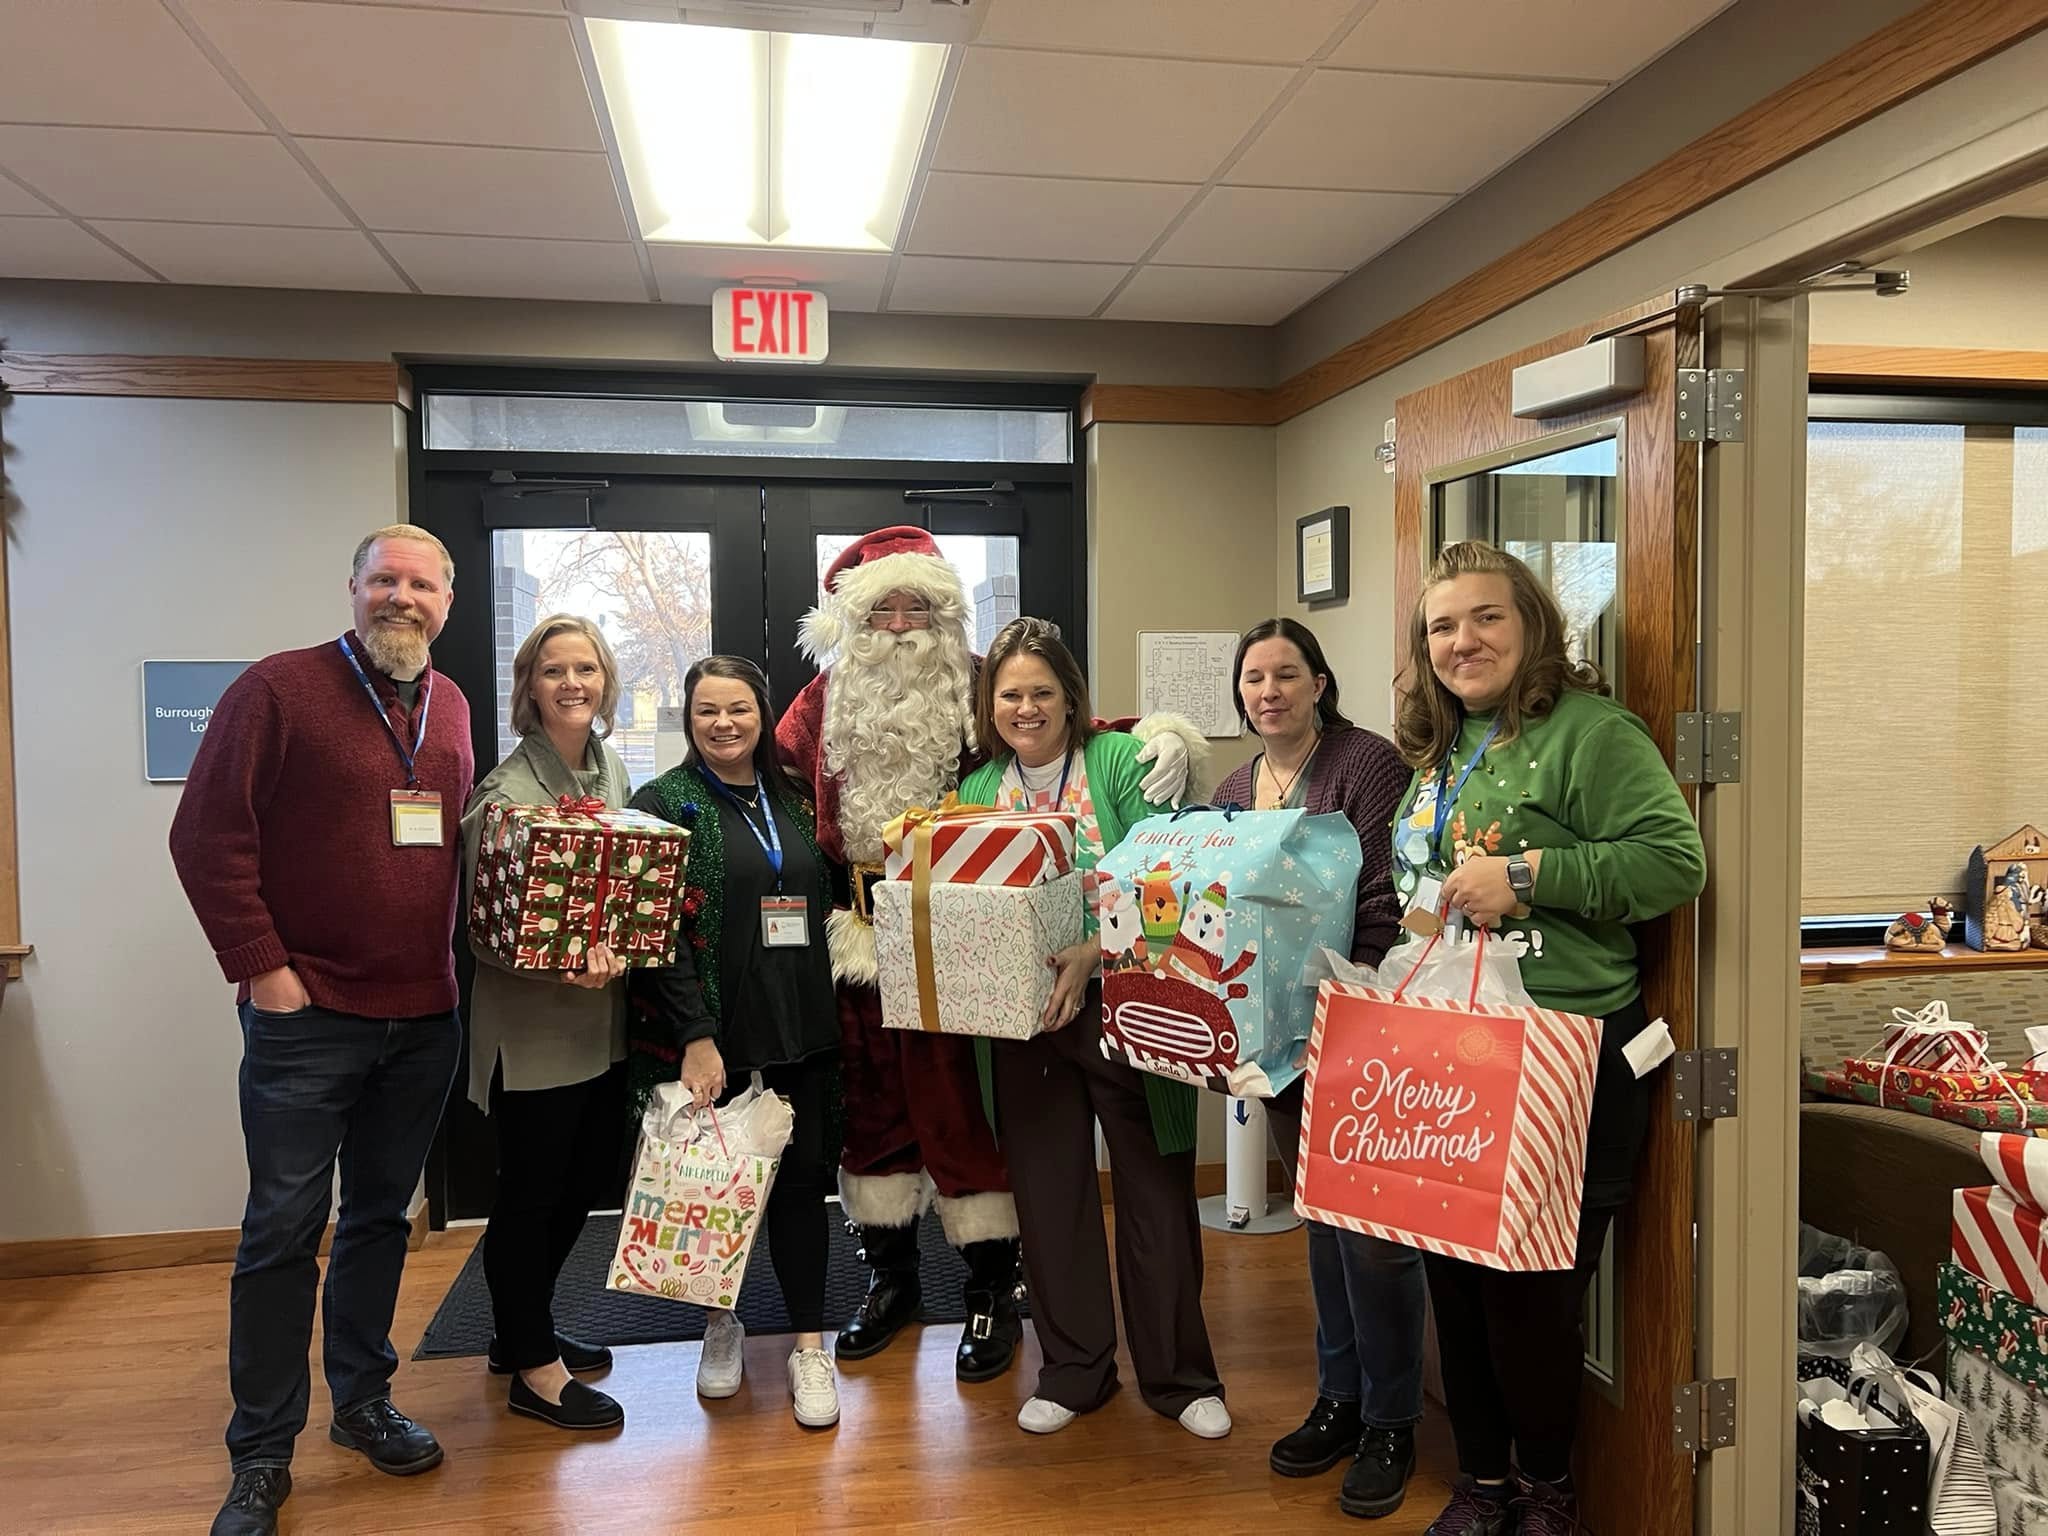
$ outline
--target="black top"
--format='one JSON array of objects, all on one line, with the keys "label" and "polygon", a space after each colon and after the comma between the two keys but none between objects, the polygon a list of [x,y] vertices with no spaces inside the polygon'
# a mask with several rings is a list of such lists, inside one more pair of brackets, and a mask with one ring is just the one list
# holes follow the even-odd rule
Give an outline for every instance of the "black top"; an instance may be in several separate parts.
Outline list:
[{"label": "black top", "polygon": [[[824,927],[827,913],[817,910],[821,873],[807,843],[781,807],[773,808],[784,860],[780,892],[793,897],[807,897],[808,946],[768,948],[762,931],[761,902],[779,893],[776,877],[755,829],[766,835],[761,810],[747,811],[726,796],[714,795],[723,839],[726,881],[723,930],[719,937],[719,1046],[728,1076],[800,1060],[839,1045],[838,1021]],[[737,791],[743,802],[752,789]]]}]

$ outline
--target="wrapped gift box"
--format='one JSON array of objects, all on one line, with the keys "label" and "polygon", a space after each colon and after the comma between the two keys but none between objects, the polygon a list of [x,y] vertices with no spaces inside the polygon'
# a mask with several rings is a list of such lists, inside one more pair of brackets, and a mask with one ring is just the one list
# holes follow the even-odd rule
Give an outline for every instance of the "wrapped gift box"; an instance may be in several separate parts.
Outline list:
[{"label": "wrapped gift box", "polygon": [[563,807],[492,804],[486,812],[470,903],[469,932],[472,941],[515,970],[580,971],[586,950],[594,943],[606,943],[628,967],[672,964],[675,958],[688,832],[664,820],[641,812],[571,810]]},{"label": "wrapped gift box", "polygon": [[1073,815],[1048,812],[1000,812],[984,808],[949,806],[935,813],[913,809],[884,828],[885,878],[909,881],[920,842],[930,847],[930,878],[937,884],[1027,887],[1055,880],[1073,870],[1077,831]]},{"label": "wrapped gift box", "polygon": [[1842,1071],[1849,1080],[1879,1086],[1887,1096],[1908,1095],[1954,1101],[1978,1101],[2018,1097],[2030,1100],[2037,1099],[2035,1074],[1992,1070],[1970,1071],[1938,1071],[1860,1058],[1847,1058]]},{"label": "wrapped gift box", "polygon": [[2005,1289],[1968,1272],[1953,1262],[1940,1266],[1937,1294],[1943,1329],[1952,1346],[1974,1351],[2015,1381],[2036,1391],[2048,1388],[2048,1315]]},{"label": "wrapped gift box", "polygon": [[1054,982],[1053,956],[1083,938],[1081,875],[1071,872],[1048,883],[1024,887],[980,885],[931,885],[927,921],[919,923],[914,882],[885,880],[873,888],[879,988],[885,1027],[1020,1040],[1035,1035]]},{"label": "wrapped gift box", "polygon": [[2024,1107],[2010,1098],[1978,1101],[1952,1101],[1880,1089],[1876,1084],[1852,1081],[1842,1071],[1810,1068],[1802,1074],[1805,1088],[1825,1098],[1876,1105],[1907,1111],[1980,1129],[2024,1129],[2048,1126],[2048,1102],[2028,1102]]},{"label": "wrapped gift box", "polygon": [[2048,1307],[2048,1275],[2044,1275],[2044,1213],[2017,1201],[2004,1189],[1992,1187],[1955,1190],[1952,1211],[1952,1260],[1971,1275],[2038,1307]]},{"label": "wrapped gift box", "polygon": [[1950,1018],[1946,1002],[1937,999],[1917,1011],[1893,1008],[1893,1021],[1868,1055],[1870,1059],[1895,1066],[1915,1067],[1931,1071],[1979,1071],[1991,1068],[1985,1035],[1973,1025]]},{"label": "wrapped gift box", "polygon": [[1948,1399],[1963,1412],[1986,1465],[2000,1512],[2001,1530],[2010,1531],[2013,1507],[2025,1507],[2039,1496],[2033,1490],[2048,1488],[2048,1408],[2039,1389],[2019,1380],[1975,1348],[1952,1347],[1948,1364]]}]

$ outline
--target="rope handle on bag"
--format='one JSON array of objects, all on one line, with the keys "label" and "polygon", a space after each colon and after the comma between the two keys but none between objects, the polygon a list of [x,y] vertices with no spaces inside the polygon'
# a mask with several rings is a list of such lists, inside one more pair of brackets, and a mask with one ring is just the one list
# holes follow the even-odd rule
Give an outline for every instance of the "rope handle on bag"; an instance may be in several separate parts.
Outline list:
[{"label": "rope handle on bag", "polygon": [[[1472,985],[1467,1002],[1468,1009],[1476,1008],[1483,967],[1487,930],[1483,925],[1477,925],[1474,945],[1475,955]],[[1407,988],[1441,939],[1442,929],[1431,936],[1408,974],[1395,990],[1393,998],[1397,1003],[1404,1000]]]}]

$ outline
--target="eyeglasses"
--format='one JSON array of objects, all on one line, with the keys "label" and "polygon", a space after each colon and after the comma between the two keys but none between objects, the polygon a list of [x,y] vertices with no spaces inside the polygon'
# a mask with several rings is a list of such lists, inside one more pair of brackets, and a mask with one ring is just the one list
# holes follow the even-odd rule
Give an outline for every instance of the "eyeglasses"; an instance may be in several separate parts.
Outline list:
[{"label": "eyeglasses", "polygon": [[922,605],[901,608],[884,605],[878,605],[870,610],[867,616],[868,626],[875,629],[886,629],[899,619],[903,620],[909,628],[927,628],[931,622],[931,610]]}]

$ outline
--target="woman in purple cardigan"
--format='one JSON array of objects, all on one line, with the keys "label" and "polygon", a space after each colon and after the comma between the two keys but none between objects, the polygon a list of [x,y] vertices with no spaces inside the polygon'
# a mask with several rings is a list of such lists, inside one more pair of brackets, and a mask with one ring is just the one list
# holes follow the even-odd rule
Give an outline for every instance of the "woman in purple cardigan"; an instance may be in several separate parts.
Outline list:
[{"label": "woman in purple cardigan", "polygon": [[[1414,1463],[1414,1427],[1421,1417],[1425,1280],[1419,1251],[1329,1226],[1309,1223],[1309,1274],[1317,1315],[1318,1395],[1302,1426],[1273,1445],[1269,1464],[1281,1475],[1312,1477],[1351,1459],[1338,1499],[1345,1514],[1383,1517],[1401,1506]],[[1293,808],[1346,815],[1359,836],[1362,856],[1351,959],[1376,966],[1399,935],[1399,909],[1391,878],[1391,825],[1410,772],[1389,740],[1352,724],[1339,709],[1339,689],[1315,634],[1294,619],[1276,618],[1253,627],[1240,640],[1235,663],[1239,715],[1260,738],[1261,753],[1226,779],[1214,794],[1217,803],[1258,809]],[[1267,1105],[1273,1135],[1292,1188],[1303,1110],[1303,1080],[1299,1079]]]}]

